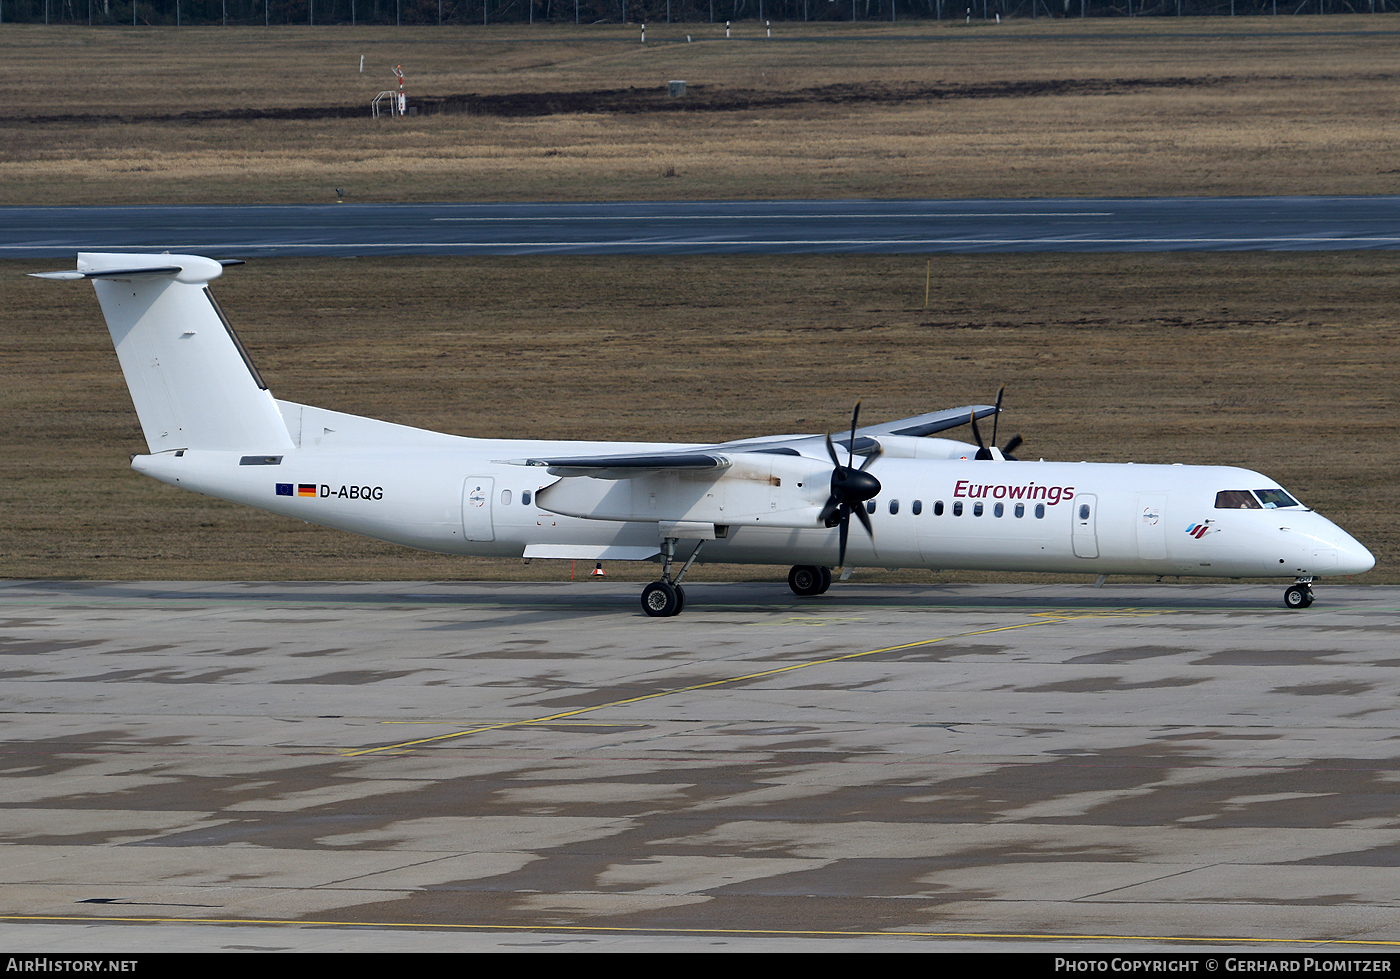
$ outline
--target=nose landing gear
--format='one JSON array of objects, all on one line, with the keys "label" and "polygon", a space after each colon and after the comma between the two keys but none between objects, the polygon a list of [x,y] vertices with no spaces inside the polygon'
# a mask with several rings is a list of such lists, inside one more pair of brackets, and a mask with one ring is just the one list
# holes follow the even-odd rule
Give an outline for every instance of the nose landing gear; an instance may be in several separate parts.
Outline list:
[{"label": "nose landing gear", "polygon": [[1312,577],[1304,577],[1299,579],[1284,592],[1284,606],[1289,609],[1303,609],[1309,607],[1315,599],[1311,588]]}]

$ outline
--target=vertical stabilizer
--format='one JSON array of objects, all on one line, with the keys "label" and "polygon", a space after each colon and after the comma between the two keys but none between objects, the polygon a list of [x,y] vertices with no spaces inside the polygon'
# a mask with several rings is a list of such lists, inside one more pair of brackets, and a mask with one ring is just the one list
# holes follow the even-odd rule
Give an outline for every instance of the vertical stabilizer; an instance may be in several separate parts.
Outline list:
[{"label": "vertical stabilizer", "polygon": [[292,448],[292,442],[277,405],[206,285],[222,273],[222,264],[206,257],[179,255],[79,253],[77,272],[41,273],[40,277],[92,280],[150,451],[154,453],[175,449],[233,450],[248,453],[271,453]]}]

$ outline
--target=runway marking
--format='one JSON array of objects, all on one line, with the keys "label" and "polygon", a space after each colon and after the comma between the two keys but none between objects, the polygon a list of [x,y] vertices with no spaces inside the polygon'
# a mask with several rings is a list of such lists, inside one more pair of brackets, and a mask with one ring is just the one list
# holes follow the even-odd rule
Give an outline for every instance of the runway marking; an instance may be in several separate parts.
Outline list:
[{"label": "runway marking", "polygon": [[951,640],[1016,630],[1078,619],[1160,614],[1127,608],[1107,611],[1033,613],[1034,621],[965,632],[815,660],[636,696],[523,720],[492,723],[446,734],[374,747],[341,752],[342,757],[355,757],[381,752],[406,751],[423,746],[506,728],[543,724],[591,712],[634,704],[664,697],[774,676],[812,667],[832,664],[884,653],[921,647]]},{"label": "runway marking", "polygon": [[1076,610],[1048,611],[1028,613],[1031,617],[1040,617],[1057,620],[1091,618],[1147,617],[1162,614],[1161,611],[1144,610],[1132,608],[1121,610],[1082,612]]},{"label": "runway marking", "polygon": [[[650,725],[644,722],[627,722],[623,721],[609,722],[579,721],[562,722],[562,726],[587,728],[591,727],[608,728],[644,728]],[[442,724],[449,722],[441,719],[429,719],[425,720],[398,721],[392,720],[378,722],[385,725],[409,725]],[[510,724],[527,725],[541,723],[537,721],[517,721]]]},{"label": "runway marking", "polygon": [[[699,254],[714,249],[777,248],[780,255],[785,249],[834,248],[934,247],[977,250],[982,248],[1074,251],[1141,247],[1146,250],[1196,249],[1200,250],[1268,248],[1315,250],[1319,245],[1352,248],[1400,248],[1400,236],[1279,236],[1158,238],[1136,237],[1063,237],[985,238],[981,237],[931,238],[751,239],[672,238],[660,237],[589,240],[527,241],[391,241],[348,243],[304,242],[187,242],[170,246],[187,251],[216,250],[272,251],[290,249],[312,249],[317,254],[327,255],[346,250],[420,249],[460,249],[464,255],[483,250],[501,250],[501,254],[512,254],[514,250],[545,249],[562,252],[572,249],[700,249]],[[71,245],[0,245],[0,252],[72,252]],[[121,250],[155,247],[128,240],[93,241],[92,247]]]},{"label": "runway marking", "polygon": [[334,927],[518,932],[662,935],[724,935],[802,937],[921,938],[1079,941],[1146,941],[1192,943],[1291,944],[1321,946],[1400,946],[1400,940],[1311,938],[1268,938],[1221,936],[1208,937],[1119,934],[980,933],[970,932],[866,931],[782,929],[627,927],[623,926],[481,924],[369,921],[256,919],[77,915],[0,915],[0,921],[97,923],[112,922],[155,924],[240,925],[270,925],[300,927]]},{"label": "runway marking", "polygon": [[778,621],[778,625],[821,626],[833,624],[866,621],[866,617],[856,616],[845,617],[827,616],[807,616],[793,615]]},{"label": "runway marking", "polygon": [[1047,211],[1020,212],[984,212],[896,213],[892,212],[788,214],[778,212],[766,214],[717,214],[697,215],[677,214],[614,215],[508,216],[432,217],[431,222],[504,222],[527,223],[562,222],[619,222],[724,221],[783,220],[824,220],[833,221],[863,219],[892,220],[921,220],[928,219],[951,220],[967,218],[1112,217],[1115,211]]}]

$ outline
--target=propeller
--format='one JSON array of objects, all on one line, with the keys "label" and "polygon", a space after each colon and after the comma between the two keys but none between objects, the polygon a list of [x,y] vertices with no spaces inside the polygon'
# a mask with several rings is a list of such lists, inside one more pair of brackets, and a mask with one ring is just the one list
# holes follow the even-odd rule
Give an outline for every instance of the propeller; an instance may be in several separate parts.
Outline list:
[{"label": "propeller", "polygon": [[[977,460],[991,460],[995,458],[993,451],[983,439],[979,430],[974,412],[971,416],[971,426],[979,447],[974,457]],[[1005,447],[999,451],[1003,459],[1011,461],[1018,461],[1010,454],[1024,443],[1022,436],[1018,434],[1010,439]],[[1000,412],[1005,389],[1005,385],[1001,385],[996,400],[996,409],[991,444],[995,445]]]},{"label": "propeller", "polygon": [[880,493],[881,485],[877,478],[866,470],[880,454],[879,448],[868,456],[859,468],[854,468],[854,448],[860,405],[858,400],[853,410],[847,463],[842,465],[828,431],[825,444],[834,467],[831,478],[830,495],[819,517],[819,522],[829,528],[840,526],[838,568],[844,568],[851,513],[855,513],[869,535],[873,538],[873,527],[863,504]]}]

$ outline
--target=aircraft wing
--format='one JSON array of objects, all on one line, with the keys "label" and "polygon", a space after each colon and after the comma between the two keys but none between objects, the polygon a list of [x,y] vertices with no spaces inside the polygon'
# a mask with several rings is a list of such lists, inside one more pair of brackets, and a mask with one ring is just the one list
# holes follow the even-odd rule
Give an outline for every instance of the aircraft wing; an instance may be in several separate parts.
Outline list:
[{"label": "aircraft wing", "polygon": [[[946,409],[857,429],[853,449],[854,455],[867,456],[880,451],[879,436],[924,437],[967,424],[974,412],[979,419],[995,414],[998,409],[992,405],[971,405]],[[826,456],[825,437],[821,435],[785,435],[733,441],[720,444],[715,448],[732,452],[758,452],[789,455],[803,455],[821,458]],[[833,445],[846,452],[851,444],[850,436],[832,433]]]},{"label": "aircraft wing", "polygon": [[871,426],[864,426],[857,429],[857,452],[859,452],[859,438],[863,436],[877,438],[881,435],[894,435],[914,437],[924,437],[969,423],[974,412],[978,419],[995,414],[998,409],[992,405],[970,405],[937,411]]},{"label": "aircraft wing", "polygon": [[[722,443],[714,446],[649,453],[539,458],[508,461],[512,464],[545,468],[551,475],[563,477],[584,476],[607,480],[632,479],[661,473],[718,474],[734,466],[734,454],[752,454],[805,457],[820,459],[826,458],[825,436],[803,434],[763,437]],[[989,405],[968,405],[856,429],[853,454],[867,456],[880,451],[878,439],[881,435],[918,437],[930,435],[968,423],[973,414],[980,419],[996,413],[996,407]],[[833,438],[834,445],[845,451],[852,439]]]},{"label": "aircraft wing", "polygon": [[533,458],[517,462],[522,465],[546,468],[551,475],[564,477],[585,476],[602,479],[630,479],[665,472],[685,472],[690,473],[717,472],[730,468],[734,462],[724,454],[707,451],[682,450],[671,452],[571,457]]}]

